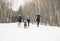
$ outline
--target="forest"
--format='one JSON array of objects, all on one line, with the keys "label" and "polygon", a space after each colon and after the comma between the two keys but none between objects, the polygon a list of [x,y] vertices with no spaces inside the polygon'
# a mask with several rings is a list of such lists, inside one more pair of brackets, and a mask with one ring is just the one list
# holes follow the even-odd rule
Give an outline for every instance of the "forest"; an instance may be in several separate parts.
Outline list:
[{"label": "forest", "polygon": [[17,17],[19,14],[22,15],[23,20],[26,16],[30,15],[31,17],[31,22],[37,22],[35,21],[35,17],[38,13],[39,14],[42,16],[41,19],[40,23],[45,25],[56,26],[60,26],[60,0],[32,0],[32,2],[26,2],[24,6],[20,6],[19,10],[17,11],[13,11],[12,8],[9,7],[13,4],[12,3],[6,2],[2,0],[0,0],[0,23],[9,23],[16,22],[17,21]]}]

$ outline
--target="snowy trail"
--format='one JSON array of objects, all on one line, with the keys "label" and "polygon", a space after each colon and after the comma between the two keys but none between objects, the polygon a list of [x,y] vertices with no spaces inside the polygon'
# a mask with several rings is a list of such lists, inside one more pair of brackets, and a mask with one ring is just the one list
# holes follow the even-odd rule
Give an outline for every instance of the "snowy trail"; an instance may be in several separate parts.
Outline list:
[{"label": "snowy trail", "polygon": [[24,29],[23,23],[22,23],[20,28],[19,26],[18,28],[17,23],[9,23],[11,24],[8,23],[4,24],[0,23],[0,41],[60,41],[60,28],[58,27],[46,26],[40,25],[39,29],[38,27],[37,29],[36,24],[29,24],[32,26],[28,27],[28,29]]}]

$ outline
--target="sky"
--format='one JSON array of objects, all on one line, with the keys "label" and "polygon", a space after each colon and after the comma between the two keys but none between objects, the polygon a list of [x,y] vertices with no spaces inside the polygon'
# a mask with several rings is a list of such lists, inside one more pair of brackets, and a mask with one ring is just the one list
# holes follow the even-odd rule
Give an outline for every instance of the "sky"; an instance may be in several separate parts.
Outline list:
[{"label": "sky", "polygon": [[17,11],[21,5],[24,5],[25,1],[21,0],[14,0],[12,7],[13,12],[14,11]]},{"label": "sky", "polygon": [[12,6],[11,6],[13,11],[18,11],[19,8],[22,4],[22,6],[27,2],[31,2],[33,0],[9,0],[10,2],[11,4],[12,2]]}]

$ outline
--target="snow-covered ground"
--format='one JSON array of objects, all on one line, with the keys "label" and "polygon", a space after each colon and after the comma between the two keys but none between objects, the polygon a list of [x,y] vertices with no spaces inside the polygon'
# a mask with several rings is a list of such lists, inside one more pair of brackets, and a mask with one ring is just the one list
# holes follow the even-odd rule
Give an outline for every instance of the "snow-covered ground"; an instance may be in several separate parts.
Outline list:
[{"label": "snow-covered ground", "polygon": [[24,29],[23,22],[19,28],[17,25],[17,23],[3,23],[5,24],[1,23],[0,24],[0,41],[60,41],[60,27],[48,26],[40,25],[38,29],[36,25],[37,24],[30,24],[30,28],[29,26],[28,29]]}]

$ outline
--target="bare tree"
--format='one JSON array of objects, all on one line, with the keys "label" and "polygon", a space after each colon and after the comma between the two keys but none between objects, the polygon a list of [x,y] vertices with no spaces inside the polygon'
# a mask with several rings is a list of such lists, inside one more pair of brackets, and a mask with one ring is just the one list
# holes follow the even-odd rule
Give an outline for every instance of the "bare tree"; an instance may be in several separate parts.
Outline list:
[{"label": "bare tree", "polygon": [[60,24],[60,6],[59,2],[60,2],[59,0],[31,0],[34,2],[29,3],[25,3],[25,6],[21,9],[23,9],[24,15],[23,13],[24,16],[31,15],[32,19],[33,22],[34,20],[34,18],[36,14],[40,14],[42,16],[41,19],[41,23],[44,23],[46,26],[47,24],[53,26],[54,25],[55,26],[59,26]]}]

